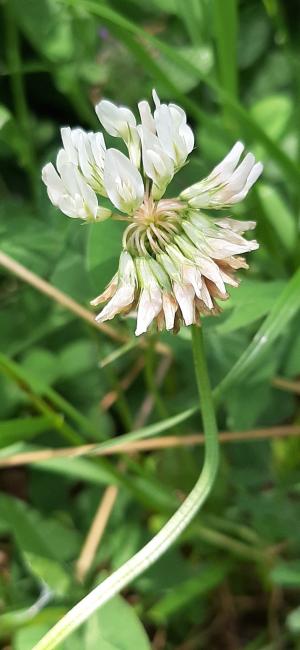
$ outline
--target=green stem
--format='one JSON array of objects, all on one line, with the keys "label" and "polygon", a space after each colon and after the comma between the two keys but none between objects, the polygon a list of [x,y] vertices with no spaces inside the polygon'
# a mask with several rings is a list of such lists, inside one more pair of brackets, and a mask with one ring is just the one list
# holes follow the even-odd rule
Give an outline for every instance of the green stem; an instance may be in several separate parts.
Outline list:
[{"label": "green stem", "polygon": [[152,395],[158,416],[162,419],[165,419],[169,417],[169,415],[163,399],[160,397],[160,392],[156,384],[156,380],[154,372],[154,363],[155,359],[154,354],[154,339],[152,338],[149,342],[149,344],[145,352],[145,378],[147,386],[148,392]]},{"label": "green stem", "polygon": [[195,370],[200,400],[205,437],[205,453],[204,464],[199,479],[186,499],[158,534],[138,552],[84,598],[74,607],[34,646],[33,650],[51,650],[55,648],[98,609],[112,598],[142,573],[167,551],[169,547],[175,543],[180,535],[187,527],[203,504],[212,489],[218,468],[219,450],[217,428],[210,385],[204,353],[204,347],[201,329],[192,326],[192,336]]},{"label": "green stem", "polygon": [[[237,56],[237,0],[227,0],[227,3],[222,0],[213,0],[214,28],[218,67],[219,84],[232,98],[236,100],[238,96],[238,79]],[[236,125],[229,107],[225,104],[223,107],[223,114],[226,126],[235,129]]]}]

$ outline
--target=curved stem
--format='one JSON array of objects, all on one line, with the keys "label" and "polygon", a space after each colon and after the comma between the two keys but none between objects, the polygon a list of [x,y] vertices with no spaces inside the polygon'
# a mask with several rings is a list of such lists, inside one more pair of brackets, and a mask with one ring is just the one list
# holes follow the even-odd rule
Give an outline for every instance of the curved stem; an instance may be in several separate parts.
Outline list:
[{"label": "curved stem", "polygon": [[205,358],[202,330],[192,325],[192,338],[195,370],[200,401],[205,437],[205,455],[204,464],[199,479],[186,499],[158,534],[139,551],[77,604],[34,646],[33,650],[51,650],[56,647],[99,608],[112,598],[156,561],[177,539],[194,517],[206,499],[214,483],[218,467],[219,451],[217,428],[212,396]]}]

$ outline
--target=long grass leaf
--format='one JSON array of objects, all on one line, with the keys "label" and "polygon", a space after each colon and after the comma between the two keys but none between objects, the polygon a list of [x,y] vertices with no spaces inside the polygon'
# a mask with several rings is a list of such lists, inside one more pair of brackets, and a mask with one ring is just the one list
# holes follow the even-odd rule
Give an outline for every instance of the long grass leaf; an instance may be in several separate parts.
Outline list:
[{"label": "long grass leaf", "polygon": [[267,317],[257,332],[250,344],[229,372],[216,388],[214,392],[215,397],[219,402],[224,396],[224,392],[237,383],[248,376],[250,372],[264,354],[266,349],[275,341],[286,328],[291,320],[300,308],[300,267],[286,285]]}]

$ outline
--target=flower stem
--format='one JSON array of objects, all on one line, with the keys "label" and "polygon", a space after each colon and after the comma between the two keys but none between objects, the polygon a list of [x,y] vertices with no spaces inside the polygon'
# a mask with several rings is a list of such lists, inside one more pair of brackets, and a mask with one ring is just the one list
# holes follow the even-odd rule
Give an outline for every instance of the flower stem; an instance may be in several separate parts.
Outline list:
[{"label": "flower stem", "polygon": [[34,646],[33,650],[51,650],[56,647],[99,608],[111,599],[161,557],[168,548],[174,543],[192,520],[206,499],[213,486],[217,471],[219,455],[218,435],[211,390],[205,357],[202,330],[196,326],[192,326],[192,337],[194,362],[205,436],[205,453],[204,464],[199,479],[186,499],[158,534],[139,551],[77,604]]}]

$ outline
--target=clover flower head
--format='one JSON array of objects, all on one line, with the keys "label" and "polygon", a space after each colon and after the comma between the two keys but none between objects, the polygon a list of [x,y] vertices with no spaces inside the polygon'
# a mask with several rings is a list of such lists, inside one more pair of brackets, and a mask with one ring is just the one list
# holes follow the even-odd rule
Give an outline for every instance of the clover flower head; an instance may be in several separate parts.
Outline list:
[{"label": "clover flower head", "polygon": [[[242,254],[259,248],[256,240],[244,239],[243,234],[256,226],[255,221],[240,221],[227,217],[208,216],[205,211],[223,209],[242,201],[262,172],[263,167],[250,152],[242,158],[245,146],[239,141],[207,177],[187,188],[174,198],[163,198],[168,185],[177,171],[184,165],[194,146],[194,136],[183,109],[173,103],[165,104],[160,102],[157,93],[153,90],[154,112],[145,99],[138,104],[140,124],[130,109],[102,99],[96,107],[96,112],[104,128],[111,136],[121,138],[126,145],[128,156],[115,148],[106,148],[103,133],[87,133],[81,129],[62,128],[61,132],[63,147],[58,154],[55,168],[50,162],[42,169],[42,176],[52,203],[68,216],[89,221],[100,221],[109,217],[122,219],[129,222],[124,231],[118,270],[105,290],[91,304],[95,306],[107,303],[95,319],[100,322],[112,319],[117,315],[137,314],[136,336],[146,332],[154,320],[159,330],[178,331],[182,323],[189,325],[199,322],[202,314],[216,314],[220,309],[216,299],[224,300],[228,297],[226,285],[238,286],[235,270],[248,267]],[[111,202],[110,208],[99,205],[102,196]]]}]

